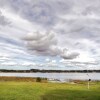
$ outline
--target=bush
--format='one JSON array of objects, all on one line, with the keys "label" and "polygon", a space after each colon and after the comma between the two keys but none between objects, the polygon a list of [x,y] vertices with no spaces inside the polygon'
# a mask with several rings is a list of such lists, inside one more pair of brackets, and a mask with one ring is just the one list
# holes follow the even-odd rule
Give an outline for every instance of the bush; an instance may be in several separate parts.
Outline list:
[{"label": "bush", "polygon": [[37,77],[36,82],[41,82],[43,80],[39,77]]}]

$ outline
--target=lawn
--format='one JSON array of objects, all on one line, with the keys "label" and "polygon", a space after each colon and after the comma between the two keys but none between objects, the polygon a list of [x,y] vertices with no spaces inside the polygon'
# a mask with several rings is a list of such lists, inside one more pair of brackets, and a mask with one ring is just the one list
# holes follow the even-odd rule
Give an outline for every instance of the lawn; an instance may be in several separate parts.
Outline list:
[{"label": "lawn", "polygon": [[30,82],[0,82],[0,100],[100,100],[100,82],[97,82],[93,83],[93,81],[90,85],[90,89],[88,91],[87,87],[87,83],[76,84],[54,83],[46,83]]}]

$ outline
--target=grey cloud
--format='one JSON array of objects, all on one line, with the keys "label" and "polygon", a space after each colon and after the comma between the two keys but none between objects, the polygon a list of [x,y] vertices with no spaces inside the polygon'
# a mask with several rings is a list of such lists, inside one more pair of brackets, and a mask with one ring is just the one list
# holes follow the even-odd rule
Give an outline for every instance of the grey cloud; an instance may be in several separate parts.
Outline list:
[{"label": "grey cloud", "polygon": [[0,24],[1,26],[5,26],[10,24],[10,22],[4,15],[3,17],[1,10],[0,13]]},{"label": "grey cloud", "polygon": [[78,0],[49,0],[51,1],[43,0],[45,1],[41,0],[33,0],[35,1],[31,0],[3,0],[3,1],[1,0],[0,2],[1,6],[6,6],[10,8],[12,10],[18,14],[22,17],[34,23],[35,21],[38,24],[44,25],[46,27],[52,27],[57,24],[58,21],[62,19],[58,17],[60,16],[67,15],[73,15],[73,16],[77,15],[79,17],[80,15],[84,16],[93,14],[97,14],[100,13],[99,9],[98,9],[100,5],[100,1],[98,0],[93,1],[93,0],[89,1],[91,0],[80,0],[82,1]]},{"label": "grey cloud", "polygon": [[9,0],[9,3],[8,0],[5,0],[6,2],[4,6],[6,6],[10,8],[10,9],[18,14],[25,19],[26,19],[33,23],[36,22],[38,24],[45,25],[45,27],[48,25],[50,25],[54,23],[56,19],[54,16],[54,15],[55,14],[50,12],[54,12],[53,11],[49,5],[50,4],[40,1],[42,0],[37,0],[37,2],[32,0],[28,1],[30,0],[20,0],[22,1],[18,0]]},{"label": "grey cloud", "polygon": [[78,53],[73,53],[68,55],[64,54],[66,55],[61,55],[62,58],[67,59],[74,59],[80,54]]},{"label": "grey cloud", "polygon": [[33,32],[35,33],[31,33],[29,34],[25,37],[22,39],[26,41],[26,46],[29,52],[33,54],[43,55],[46,56],[44,55],[53,56],[59,56],[65,59],[72,59],[76,58],[79,54],[77,53],[73,53],[73,52],[69,54],[68,55],[66,50],[65,52],[65,49],[62,48],[57,45],[58,41],[57,43],[56,34],[53,32],[42,33],[38,32]]},{"label": "grey cloud", "polygon": [[49,28],[56,24],[59,19],[57,16],[60,14],[70,13],[70,10],[73,8],[71,8],[73,4],[73,3],[69,1],[71,0],[67,0],[67,2],[64,0],[60,1],[62,0],[57,1],[57,0],[54,1],[54,0],[47,1],[47,0],[42,1],[44,0],[35,0],[37,1],[29,0],[11,0],[7,1],[9,0],[3,0],[5,1],[0,1],[1,5],[2,4],[1,6],[5,7],[6,6],[12,10],[13,11],[20,15],[22,17],[32,22],[32,23],[36,22],[35,23],[42,25],[46,27],[50,27]]},{"label": "grey cloud", "polygon": [[57,55],[59,52],[60,51],[59,48],[56,47],[57,43],[57,39],[55,38],[55,34],[51,32],[45,33],[36,32],[32,33],[28,34],[29,35],[23,38],[26,42],[27,40],[26,45],[29,51],[30,50],[32,52],[34,52],[38,54],[47,55]]},{"label": "grey cloud", "polygon": [[0,42],[3,43],[1,42],[6,43],[11,45],[15,45],[21,47],[24,45],[20,42],[20,41],[12,38],[4,35],[2,37],[0,34]]},{"label": "grey cloud", "polygon": [[64,49],[61,55],[62,58],[67,59],[73,59],[79,56],[79,53],[76,52],[68,53],[68,50]]}]

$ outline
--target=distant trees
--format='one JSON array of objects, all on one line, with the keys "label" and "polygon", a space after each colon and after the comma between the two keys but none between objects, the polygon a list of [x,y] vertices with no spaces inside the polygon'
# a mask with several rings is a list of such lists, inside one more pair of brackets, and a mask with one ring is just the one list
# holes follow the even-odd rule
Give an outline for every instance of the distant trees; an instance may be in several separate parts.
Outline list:
[{"label": "distant trees", "polygon": [[69,72],[77,73],[81,73],[79,72],[84,73],[91,72],[89,73],[94,72],[100,72],[100,70],[46,70],[42,69],[44,70],[37,69],[23,70],[10,70],[4,69],[0,69],[0,72],[16,72],[23,73],[30,72],[34,72],[35,74],[35,72],[48,73],[71,73]]}]

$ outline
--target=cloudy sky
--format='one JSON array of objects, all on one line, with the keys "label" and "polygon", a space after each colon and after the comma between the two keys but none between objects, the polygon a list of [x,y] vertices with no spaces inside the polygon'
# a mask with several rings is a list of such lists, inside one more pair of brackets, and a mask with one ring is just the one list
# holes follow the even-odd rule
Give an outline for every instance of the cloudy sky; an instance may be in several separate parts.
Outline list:
[{"label": "cloudy sky", "polygon": [[100,0],[0,0],[0,69],[29,69],[33,68],[44,69],[63,69],[61,70],[67,69],[65,70],[72,69],[100,69]]}]

